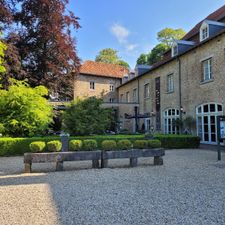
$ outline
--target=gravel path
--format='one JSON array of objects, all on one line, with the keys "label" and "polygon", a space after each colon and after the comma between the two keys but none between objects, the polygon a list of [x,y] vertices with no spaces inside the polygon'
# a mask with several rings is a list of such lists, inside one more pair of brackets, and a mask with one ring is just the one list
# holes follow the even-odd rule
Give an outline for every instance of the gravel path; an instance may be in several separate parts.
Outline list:
[{"label": "gravel path", "polygon": [[21,174],[23,167],[22,157],[0,158],[0,225],[7,225],[15,224],[22,225],[74,225],[179,225],[225,225],[225,154],[223,153],[221,162],[216,162],[216,153],[211,151],[197,150],[171,150],[166,152],[163,166],[152,166],[153,159],[146,159],[140,160],[140,165],[136,168],[127,168],[128,160],[120,160],[110,161],[111,168],[105,169],[85,169],[90,167],[91,163],[66,163],[64,172],[47,172],[54,170],[54,165],[50,164],[34,165],[33,169],[37,172],[32,174]]}]

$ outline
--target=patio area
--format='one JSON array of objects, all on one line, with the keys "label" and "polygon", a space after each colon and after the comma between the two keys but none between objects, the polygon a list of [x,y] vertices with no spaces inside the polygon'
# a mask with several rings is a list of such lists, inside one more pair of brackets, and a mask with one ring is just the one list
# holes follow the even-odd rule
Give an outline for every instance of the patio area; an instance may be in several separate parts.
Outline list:
[{"label": "patio area", "polygon": [[34,174],[23,174],[23,157],[0,157],[0,203],[1,207],[0,220],[0,225],[9,225],[13,224],[24,225],[51,225],[55,224],[64,225],[157,225],[191,225],[200,225],[204,224],[217,225],[225,224],[225,178],[225,154],[222,152],[222,161],[218,163],[216,151],[202,150],[166,150],[163,166],[153,166],[153,158],[141,159],[138,168],[128,168],[128,160],[110,160],[108,169],[91,169],[91,162],[79,162],[65,163],[65,172],[54,172],[55,164],[33,164]]}]

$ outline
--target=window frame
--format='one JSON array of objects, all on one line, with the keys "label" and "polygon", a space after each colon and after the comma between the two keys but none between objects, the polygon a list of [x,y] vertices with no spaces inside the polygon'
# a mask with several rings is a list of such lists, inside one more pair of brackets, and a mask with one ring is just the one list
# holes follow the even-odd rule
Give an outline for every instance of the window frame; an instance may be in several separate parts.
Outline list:
[{"label": "window frame", "polygon": [[137,88],[134,88],[133,91],[133,102],[137,102]]},{"label": "window frame", "polygon": [[129,103],[130,101],[130,92],[128,90],[126,93],[126,102]]},{"label": "window frame", "polygon": [[208,37],[209,39],[209,25],[207,23],[203,23],[200,29],[200,42],[201,42],[207,39]]},{"label": "window frame", "polygon": [[[144,86],[144,99],[146,99],[150,98],[150,83],[145,83]],[[149,89],[146,88],[147,86],[148,88]],[[147,91],[146,92],[146,90],[147,90]]]},{"label": "window frame", "polygon": [[[172,73],[170,74],[168,74],[167,77],[167,93],[171,93],[174,92],[174,74]],[[173,79],[170,79],[171,78]]]},{"label": "window frame", "polygon": [[[202,78],[202,82],[206,82],[211,80],[213,79],[212,66],[212,57],[208,58],[202,61],[202,72],[203,70]],[[207,67],[205,67],[205,65],[207,62]],[[209,74],[206,74],[206,70],[207,72]]]},{"label": "window frame", "polygon": [[[95,81],[90,81],[89,84],[89,89],[93,91],[96,89]],[[93,87],[92,89],[92,85],[93,83]]]},{"label": "window frame", "polygon": [[110,88],[109,86],[110,92],[114,92],[114,84],[110,84]]}]

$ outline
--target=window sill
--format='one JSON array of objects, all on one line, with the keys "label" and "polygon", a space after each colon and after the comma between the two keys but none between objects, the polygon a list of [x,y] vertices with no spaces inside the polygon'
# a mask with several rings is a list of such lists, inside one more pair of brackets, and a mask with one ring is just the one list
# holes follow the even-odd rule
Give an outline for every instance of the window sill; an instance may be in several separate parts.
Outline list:
[{"label": "window sill", "polygon": [[174,90],[170,91],[167,91],[166,94],[170,94],[174,93]]},{"label": "window sill", "polygon": [[203,81],[200,82],[200,85],[206,84],[214,81],[214,78],[211,79]]},{"label": "window sill", "polygon": [[144,100],[146,100],[150,99],[150,97],[145,97]]}]

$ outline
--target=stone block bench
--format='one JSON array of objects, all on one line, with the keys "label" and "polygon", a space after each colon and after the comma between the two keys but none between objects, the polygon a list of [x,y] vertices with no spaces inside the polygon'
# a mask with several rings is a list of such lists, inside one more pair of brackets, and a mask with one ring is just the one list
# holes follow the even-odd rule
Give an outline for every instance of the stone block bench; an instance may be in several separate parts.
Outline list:
[{"label": "stone block bench", "polygon": [[164,150],[160,148],[161,149],[138,149],[115,151],[102,151],[102,156],[101,167],[104,168],[108,167],[108,160],[111,159],[116,159],[129,158],[130,160],[130,166],[132,167],[136,167],[138,163],[138,158],[143,157],[154,157],[154,165],[163,165],[163,160],[162,156],[166,155]]},{"label": "stone block bench", "polygon": [[137,166],[138,162],[138,158],[143,157],[154,157],[154,165],[163,165],[163,160],[162,156],[166,155],[164,149],[134,149],[130,150],[124,150],[106,151],[102,151],[98,150],[94,151],[89,151],[67,152],[63,152],[41,153],[24,153],[24,167],[25,167],[24,171],[29,174],[32,170],[32,163],[41,163],[56,162],[56,171],[63,171],[63,161],[79,161],[92,160],[92,168],[99,168],[99,160],[101,160],[101,168],[105,168],[108,167],[108,159],[113,159],[130,158],[130,166],[133,167]]},{"label": "stone block bench", "polygon": [[92,167],[95,168],[99,168],[99,161],[101,158],[101,151],[81,151],[77,152],[62,152],[42,153],[25,153],[24,156],[24,169],[25,173],[30,173],[32,170],[32,163],[42,163],[55,162],[56,164],[56,171],[62,171],[63,169],[63,162],[66,161],[77,161],[92,160]]}]

